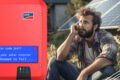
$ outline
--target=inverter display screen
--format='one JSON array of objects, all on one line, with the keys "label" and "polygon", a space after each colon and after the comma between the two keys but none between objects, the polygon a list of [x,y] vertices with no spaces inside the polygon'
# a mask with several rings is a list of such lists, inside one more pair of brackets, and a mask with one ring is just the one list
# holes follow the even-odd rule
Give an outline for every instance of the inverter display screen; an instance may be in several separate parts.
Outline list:
[{"label": "inverter display screen", "polygon": [[37,63],[38,61],[38,46],[0,46],[0,63]]}]

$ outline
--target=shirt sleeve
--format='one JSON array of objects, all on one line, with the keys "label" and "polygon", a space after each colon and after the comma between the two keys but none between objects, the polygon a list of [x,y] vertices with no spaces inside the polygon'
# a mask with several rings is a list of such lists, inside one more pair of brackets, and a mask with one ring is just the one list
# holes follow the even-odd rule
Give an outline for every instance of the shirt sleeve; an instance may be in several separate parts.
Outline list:
[{"label": "shirt sleeve", "polygon": [[112,35],[109,33],[107,34],[103,37],[102,36],[101,40],[100,44],[101,42],[101,47],[102,51],[98,57],[98,58],[102,57],[100,58],[106,58],[112,61],[113,63],[116,62],[117,48],[117,46]]}]

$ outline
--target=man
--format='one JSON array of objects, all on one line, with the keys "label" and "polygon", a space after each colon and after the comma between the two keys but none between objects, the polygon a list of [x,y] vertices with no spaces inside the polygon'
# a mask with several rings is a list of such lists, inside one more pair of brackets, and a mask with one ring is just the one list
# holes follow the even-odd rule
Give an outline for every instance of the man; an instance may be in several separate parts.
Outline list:
[{"label": "man", "polygon": [[[66,80],[103,80],[101,79],[107,77],[115,73],[115,69],[114,69],[113,65],[116,61],[115,62],[116,58],[117,48],[114,40],[111,34],[104,30],[100,30],[99,28],[101,23],[101,19],[99,13],[89,8],[86,8],[84,7],[77,11],[77,16],[79,20],[79,23],[72,25],[71,28],[70,32],[67,38],[60,46],[57,50],[57,56],[51,60],[48,66],[48,74],[46,79],[49,80],[59,80],[59,76],[61,76]],[[74,52],[75,53],[78,55],[78,64],[77,68],[75,67],[67,61],[71,56]]]}]

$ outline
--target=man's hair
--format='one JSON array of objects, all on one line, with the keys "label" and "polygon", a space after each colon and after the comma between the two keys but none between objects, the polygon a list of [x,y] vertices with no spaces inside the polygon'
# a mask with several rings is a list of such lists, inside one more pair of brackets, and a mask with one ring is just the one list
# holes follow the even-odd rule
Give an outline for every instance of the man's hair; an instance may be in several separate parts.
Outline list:
[{"label": "man's hair", "polygon": [[86,7],[83,7],[81,8],[77,11],[77,17],[79,18],[81,16],[86,16],[90,15],[93,16],[93,25],[96,25],[97,23],[98,27],[96,30],[99,30],[101,23],[101,13],[94,10],[94,9]]}]

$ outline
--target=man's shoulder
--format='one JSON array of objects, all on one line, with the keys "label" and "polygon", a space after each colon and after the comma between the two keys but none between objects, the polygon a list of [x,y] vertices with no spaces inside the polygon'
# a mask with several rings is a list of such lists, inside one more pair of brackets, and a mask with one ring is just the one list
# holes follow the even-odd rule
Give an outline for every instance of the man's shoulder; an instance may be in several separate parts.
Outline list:
[{"label": "man's shoulder", "polygon": [[99,34],[110,34],[108,31],[101,29],[96,32]]},{"label": "man's shoulder", "polygon": [[111,37],[112,39],[113,35],[111,33],[105,30],[99,30],[98,32],[97,30],[97,35],[99,38],[106,37]]},{"label": "man's shoulder", "polygon": [[114,42],[114,38],[112,34],[109,32],[105,30],[99,30],[97,34],[98,39],[99,41],[104,43],[107,42]]}]

